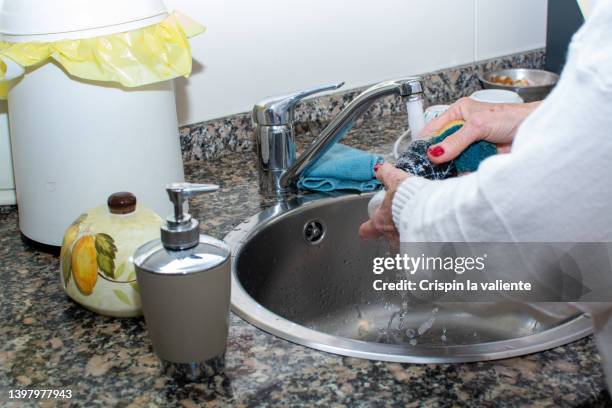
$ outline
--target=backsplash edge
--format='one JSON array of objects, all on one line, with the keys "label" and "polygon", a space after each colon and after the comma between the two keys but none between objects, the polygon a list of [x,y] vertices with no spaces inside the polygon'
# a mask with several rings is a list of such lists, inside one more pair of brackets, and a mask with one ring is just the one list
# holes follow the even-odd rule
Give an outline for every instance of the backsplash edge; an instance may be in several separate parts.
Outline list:
[{"label": "backsplash edge", "polygon": [[[250,112],[245,112],[179,127],[180,142],[184,161],[201,160],[213,160],[231,152],[247,151],[253,149],[253,128]],[[491,70],[515,67],[534,68],[543,68],[545,61],[545,49],[541,48],[516,54],[509,55],[422,74],[425,86],[426,106],[434,102],[438,104],[448,103],[467,95],[481,88],[477,74]],[[312,126],[320,128],[347,105],[357,94],[368,87],[364,86],[310,99],[297,106],[295,113],[297,123],[296,130],[298,134],[308,130]],[[364,115],[362,119],[371,119],[403,111],[401,99],[397,97],[387,97],[378,102]]]}]

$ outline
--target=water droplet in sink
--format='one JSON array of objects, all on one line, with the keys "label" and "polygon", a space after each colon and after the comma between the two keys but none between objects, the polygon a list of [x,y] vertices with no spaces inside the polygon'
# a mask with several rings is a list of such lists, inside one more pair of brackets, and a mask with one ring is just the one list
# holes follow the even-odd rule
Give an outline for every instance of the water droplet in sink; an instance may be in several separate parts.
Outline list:
[{"label": "water droplet in sink", "polygon": [[421,335],[422,335],[432,327],[435,321],[435,316],[433,316],[431,317],[420,325],[418,329],[418,334]]}]

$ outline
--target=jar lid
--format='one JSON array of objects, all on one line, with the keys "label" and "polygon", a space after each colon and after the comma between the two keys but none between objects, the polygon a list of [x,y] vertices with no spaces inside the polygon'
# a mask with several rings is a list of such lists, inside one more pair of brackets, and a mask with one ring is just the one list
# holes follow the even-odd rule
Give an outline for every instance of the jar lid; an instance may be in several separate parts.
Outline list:
[{"label": "jar lid", "polygon": [[132,193],[128,192],[118,192],[113,194],[108,197],[107,204],[109,211],[113,214],[118,214],[122,215],[131,213],[135,211],[137,202],[136,197]]}]

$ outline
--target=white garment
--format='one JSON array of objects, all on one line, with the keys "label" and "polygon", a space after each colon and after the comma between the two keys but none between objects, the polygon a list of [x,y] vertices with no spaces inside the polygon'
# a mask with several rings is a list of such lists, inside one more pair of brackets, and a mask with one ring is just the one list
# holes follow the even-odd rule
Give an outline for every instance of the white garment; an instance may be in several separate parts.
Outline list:
[{"label": "white garment", "polygon": [[[612,242],[612,0],[601,0],[594,6],[588,20],[572,39],[567,63],[557,86],[540,107],[529,116],[518,130],[510,154],[493,156],[484,161],[478,171],[467,176],[441,181],[431,181],[411,176],[399,188],[392,203],[393,218],[403,242],[463,242]],[[609,386],[612,385],[612,322],[610,309],[596,311],[584,306],[580,307],[596,314],[598,343],[605,362]]]}]

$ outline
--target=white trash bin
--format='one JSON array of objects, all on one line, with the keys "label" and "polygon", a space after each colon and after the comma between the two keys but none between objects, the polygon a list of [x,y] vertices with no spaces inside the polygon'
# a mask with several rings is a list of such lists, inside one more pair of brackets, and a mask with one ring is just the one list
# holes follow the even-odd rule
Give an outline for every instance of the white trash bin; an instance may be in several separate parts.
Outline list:
[{"label": "white trash bin", "polygon": [[[29,70],[9,91],[8,96],[12,146],[20,228],[23,234],[34,241],[51,245],[61,245],[64,230],[85,210],[96,206],[114,192],[129,191],[136,195],[142,204],[154,210],[163,217],[171,211],[164,187],[167,183],[184,180],[174,92],[172,80],[134,88],[127,88],[115,83],[90,81],[69,76],[59,64],[51,61]],[[44,42],[95,37],[129,31],[158,23],[169,15],[160,0],[54,0],[5,0],[0,17],[0,32],[5,42]]]},{"label": "white trash bin", "polygon": [[0,205],[13,205],[16,203],[14,182],[13,173],[12,159],[10,146],[8,118],[8,106],[6,101],[0,101]]}]

